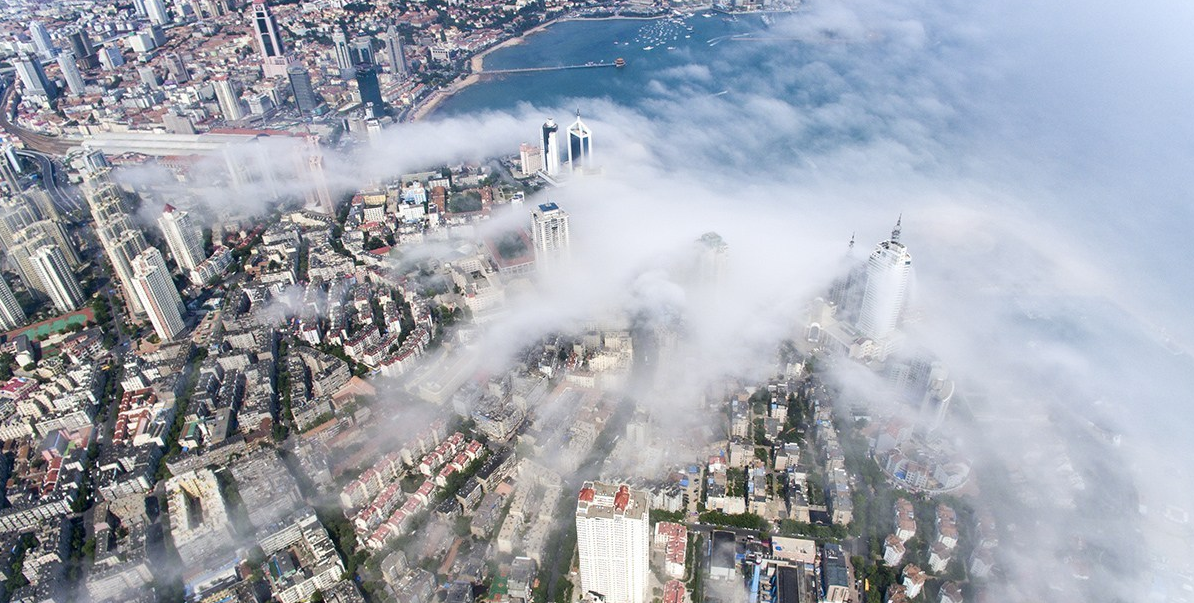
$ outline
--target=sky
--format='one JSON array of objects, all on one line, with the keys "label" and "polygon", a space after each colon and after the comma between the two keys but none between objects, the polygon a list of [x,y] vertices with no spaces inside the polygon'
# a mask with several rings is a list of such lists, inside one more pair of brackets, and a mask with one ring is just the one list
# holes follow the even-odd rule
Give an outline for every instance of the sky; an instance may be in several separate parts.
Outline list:
[{"label": "sky", "polygon": [[[432,165],[513,153],[547,115],[566,115],[582,101],[604,175],[577,180],[546,195],[571,214],[574,270],[547,280],[540,290],[512,299],[509,310],[475,345],[486,357],[510,353],[538,334],[612,311],[683,315],[685,328],[676,386],[652,402],[661,413],[692,409],[703,379],[726,374],[755,375],[773,359],[775,343],[800,334],[802,309],[839,273],[849,238],[856,235],[860,256],[888,235],[898,216],[915,265],[910,339],[937,354],[980,407],[975,413],[998,421],[952,424],[956,441],[987,466],[1008,466],[1043,493],[1065,489],[1051,457],[1034,454],[1058,442],[1087,481],[1074,508],[1025,508],[1008,492],[984,492],[991,502],[1019,512],[1009,583],[1044,587],[1071,580],[1058,560],[1077,556],[1097,566],[1097,591],[1122,600],[1149,591],[1159,600],[1179,590],[1190,569],[1189,523],[1164,519],[1162,509],[1194,510],[1190,469],[1192,414],[1188,406],[1194,371],[1189,355],[1194,327],[1186,301],[1194,293],[1191,192],[1194,183],[1194,69],[1189,69],[1194,4],[1155,0],[993,4],[914,0],[812,1],[768,30],[779,41],[727,44],[717,59],[659,72],[633,107],[615,97],[575,99],[554,108],[527,103],[507,110],[392,127],[368,152],[327,158],[328,172],[342,188]],[[721,294],[713,297],[688,288],[680,270],[697,236],[716,230],[730,246],[729,269]],[[1123,435],[1119,447],[1093,443],[1090,421]],[[1128,557],[1144,544],[1155,554]]]}]

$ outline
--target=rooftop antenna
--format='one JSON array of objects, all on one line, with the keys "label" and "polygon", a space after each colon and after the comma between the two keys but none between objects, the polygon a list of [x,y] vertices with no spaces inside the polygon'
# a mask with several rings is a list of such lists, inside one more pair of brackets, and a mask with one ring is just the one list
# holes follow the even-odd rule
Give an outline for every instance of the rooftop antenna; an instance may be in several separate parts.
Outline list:
[{"label": "rooftop antenna", "polygon": [[891,241],[898,244],[901,231],[902,214],[900,214],[895,225],[892,232]]}]

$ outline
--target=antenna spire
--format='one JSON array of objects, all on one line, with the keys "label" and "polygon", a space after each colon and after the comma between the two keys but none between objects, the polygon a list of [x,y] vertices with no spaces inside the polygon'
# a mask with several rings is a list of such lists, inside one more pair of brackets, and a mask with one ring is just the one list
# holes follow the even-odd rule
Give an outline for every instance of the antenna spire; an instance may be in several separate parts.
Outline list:
[{"label": "antenna spire", "polygon": [[895,225],[892,232],[891,241],[894,243],[898,243],[901,232],[902,214],[900,214]]}]

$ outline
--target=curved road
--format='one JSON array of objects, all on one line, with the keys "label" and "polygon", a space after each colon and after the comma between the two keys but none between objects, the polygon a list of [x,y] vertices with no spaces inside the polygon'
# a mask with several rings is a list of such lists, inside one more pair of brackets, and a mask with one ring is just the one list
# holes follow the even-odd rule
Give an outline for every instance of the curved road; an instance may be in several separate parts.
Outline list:
[{"label": "curved road", "polygon": [[58,182],[58,175],[57,166],[50,155],[26,149],[14,149],[15,154],[29,159],[37,163],[41,176],[41,180],[43,185],[53,201],[64,214],[72,214],[83,210],[83,204],[68,190],[61,187]]}]

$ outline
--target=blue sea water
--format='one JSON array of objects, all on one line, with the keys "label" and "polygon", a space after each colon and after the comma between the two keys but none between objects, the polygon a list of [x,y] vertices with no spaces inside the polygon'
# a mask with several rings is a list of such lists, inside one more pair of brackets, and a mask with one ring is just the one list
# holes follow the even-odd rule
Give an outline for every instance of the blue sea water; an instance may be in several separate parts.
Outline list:
[{"label": "blue sea water", "polygon": [[[765,27],[760,17],[728,17],[716,15],[709,17],[694,16],[684,19],[615,19],[563,21],[527,37],[523,43],[495,51],[485,58],[484,70],[497,70],[613,62],[616,58],[624,58],[626,67],[567,70],[488,76],[443,102],[434,114],[438,117],[451,116],[486,111],[514,110],[520,103],[531,103],[537,106],[557,106],[580,99],[601,98],[635,109],[643,109],[660,91],[650,84],[667,71],[693,64],[715,66],[733,44],[725,37],[760,31]],[[696,83],[710,96],[726,89],[716,80]]]}]

